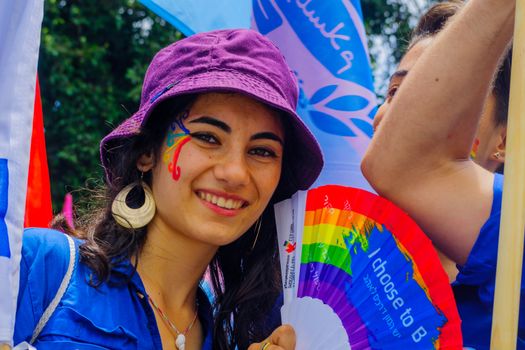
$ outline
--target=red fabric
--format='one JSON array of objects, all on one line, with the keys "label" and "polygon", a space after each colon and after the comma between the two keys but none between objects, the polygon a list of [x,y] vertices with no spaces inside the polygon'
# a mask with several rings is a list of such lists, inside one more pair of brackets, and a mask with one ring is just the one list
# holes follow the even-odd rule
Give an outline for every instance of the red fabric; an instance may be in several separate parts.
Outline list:
[{"label": "red fabric", "polygon": [[48,227],[52,217],[52,210],[50,184],[45,142],[42,107],[40,93],[39,83],[37,78],[36,88],[33,125],[28,178],[28,185],[26,197],[26,203],[24,227]]}]

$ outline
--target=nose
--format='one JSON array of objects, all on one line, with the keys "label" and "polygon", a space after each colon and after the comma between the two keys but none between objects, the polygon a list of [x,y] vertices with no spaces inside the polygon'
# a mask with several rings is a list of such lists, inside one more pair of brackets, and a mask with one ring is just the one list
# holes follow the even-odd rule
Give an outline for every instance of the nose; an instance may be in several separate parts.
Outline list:
[{"label": "nose", "polygon": [[378,109],[375,116],[374,117],[373,124],[373,128],[374,132],[378,130],[377,129],[388,109],[388,106],[389,102],[387,101],[385,101]]},{"label": "nose", "polygon": [[214,176],[226,186],[230,188],[237,188],[245,186],[250,182],[250,173],[245,153],[240,151],[231,150],[224,155],[223,155],[214,168]]}]

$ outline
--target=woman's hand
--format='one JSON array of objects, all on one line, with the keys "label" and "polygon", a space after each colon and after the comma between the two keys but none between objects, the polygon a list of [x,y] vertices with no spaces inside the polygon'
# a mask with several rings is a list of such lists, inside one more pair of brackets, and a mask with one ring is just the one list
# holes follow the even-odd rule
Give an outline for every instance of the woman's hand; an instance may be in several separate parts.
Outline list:
[{"label": "woman's hand", "polygon": [[261,342],[252,344],[249,346],[248,350],[295,350],[296,338],[295,332],[292,326],[288,325],[283,325],[274,330],[274,331],[268,338]]}]

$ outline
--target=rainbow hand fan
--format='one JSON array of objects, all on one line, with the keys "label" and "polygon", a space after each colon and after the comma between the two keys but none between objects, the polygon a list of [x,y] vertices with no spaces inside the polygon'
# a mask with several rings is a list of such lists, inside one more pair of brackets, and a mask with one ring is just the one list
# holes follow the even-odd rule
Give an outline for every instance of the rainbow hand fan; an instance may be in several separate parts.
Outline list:
[{"label": "rainbow hand fan", "polygon": [[459,317],[451,288],[437,254],[428,238],[406,214],[387,200],[366,191],[348,187],[329,185],[306,191],[297,192],[293,197],[275,205],[283,286],[284,304],[281,310],[282,322],[293,325],[297,336],[297,349],[408,349],[462,349],[462,341]]}]

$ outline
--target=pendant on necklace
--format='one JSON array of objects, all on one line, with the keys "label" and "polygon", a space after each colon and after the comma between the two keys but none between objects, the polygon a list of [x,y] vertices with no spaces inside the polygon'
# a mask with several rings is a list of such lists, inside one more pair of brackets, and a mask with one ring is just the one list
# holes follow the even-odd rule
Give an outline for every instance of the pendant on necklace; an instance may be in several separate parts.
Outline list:
[{"label": "pendant on necklace", "polygon": [[186,338],[185,340],[185,335],[181,333],[179,333],[176,338],[175,343],[176,346],[178,350],[185,350],[185,344]]}]

